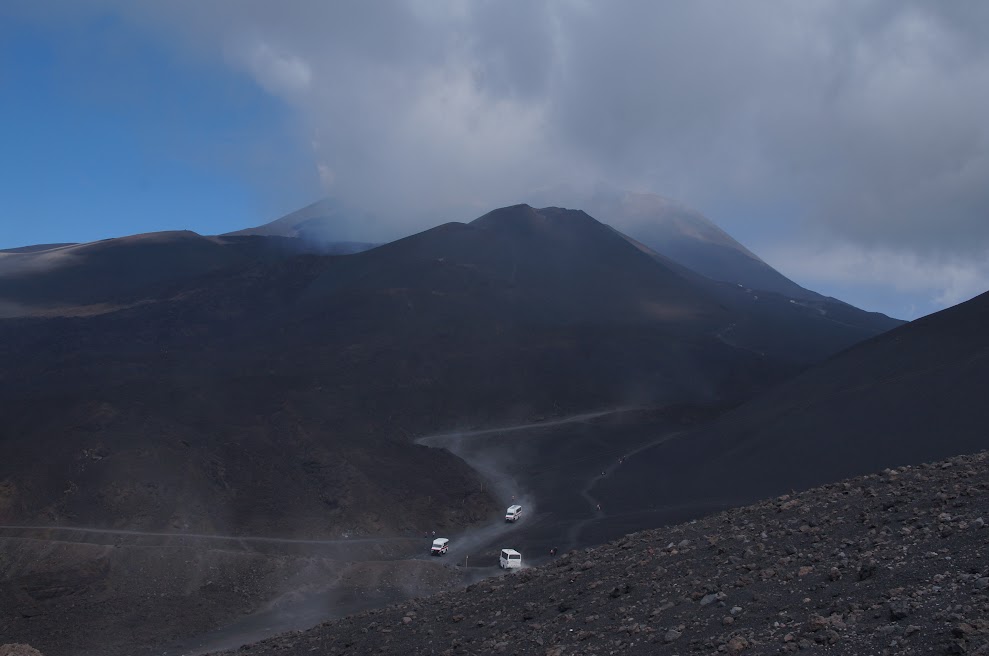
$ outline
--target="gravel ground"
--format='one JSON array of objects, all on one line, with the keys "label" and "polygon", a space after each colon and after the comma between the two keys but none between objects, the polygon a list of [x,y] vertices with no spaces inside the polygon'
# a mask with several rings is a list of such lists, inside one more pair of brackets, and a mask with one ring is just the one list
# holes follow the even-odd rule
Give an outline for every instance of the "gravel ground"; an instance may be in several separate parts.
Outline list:
[{"label": "gravel ground", "polygon": [[989,654],[989,456],[985,452],[935,463],[894,469],[764,501],[676,526],[635,533],[597,548],[568,552],[547,565],[481,581],[468,587],[328,622],[305,632],[287,634],[232,652],[240,656],[344,654],[537,654],[544,656],[579,654],[773,654],[805,651],[841,654]]},{"label": "gravel ground", "polygon": [[390,603],[450,587],[462,588],[460,572],[433,560],[340,561],[324,555],[260,553],[247,548],[243,550],[207,548],[202,545],[147,544],[150,538],[135,538],[121,546],[36,540],[25,538],[0,538],[0,643],[27,643],[48,656],[171,656],[233,647],[287,630],[308,627],[324,619]]}]

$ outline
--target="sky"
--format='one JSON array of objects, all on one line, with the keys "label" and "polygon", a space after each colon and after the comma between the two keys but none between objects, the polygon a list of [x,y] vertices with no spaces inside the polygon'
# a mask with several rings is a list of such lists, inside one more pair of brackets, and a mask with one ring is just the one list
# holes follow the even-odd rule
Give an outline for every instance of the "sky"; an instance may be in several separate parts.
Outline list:
[{"label": "sky", "polygon": [[5,0],[0,10],[0,247],[104,238],[180,227],[209,235],[260,224],[328,195],[378,218],[367,229],[368,240],[400,236],[447,220],[468,220],[498,206],[519,202],[533,191],[563,185],[582,188],[600,184],[663,195],[699,210],[784,274],[805,286],[872,310],[911,320],[989,290],[989,3],[973,0],[938,3],[907,0],[760,1],[655,0],[210,0]]}]

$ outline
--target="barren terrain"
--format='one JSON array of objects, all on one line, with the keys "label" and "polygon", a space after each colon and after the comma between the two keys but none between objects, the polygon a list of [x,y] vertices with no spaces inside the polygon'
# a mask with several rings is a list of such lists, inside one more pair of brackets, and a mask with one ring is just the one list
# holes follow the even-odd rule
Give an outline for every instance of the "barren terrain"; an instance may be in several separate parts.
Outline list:
[{"label": "barren terrain", "polygon": [[768,500],[679,525],[631,534],[601,547],[571,551],[542,567],[529,568],[431,597],[328,622],[307,632],[283,635],[237,651],[238,656],[325,654],[532,654],[556,656],[567,654],[682,654],[686,653],[773,654],[825,648],[836,654],[985,654],[989,648],[989,527],[989,455],[982,453],[932,464],[906,466]]}]

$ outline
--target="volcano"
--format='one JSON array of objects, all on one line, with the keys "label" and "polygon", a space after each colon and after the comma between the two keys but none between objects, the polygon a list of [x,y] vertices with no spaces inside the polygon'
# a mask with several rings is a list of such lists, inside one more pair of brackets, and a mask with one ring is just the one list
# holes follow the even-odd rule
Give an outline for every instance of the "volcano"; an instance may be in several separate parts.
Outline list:
[{"label": "volcano", "polygon": [[[486,476],[476,454],[429,447],[422,437],[472,428],[531,423],[559,425],[557,441],[521,440],[537,457],[519,460],[545,499],[531,536],[523,519],[518,536],[536,544],[572,535],[574,544],[593,543],[609,532],[586,526],[583,486],[605,449],[643,446],[674,424],[687,428],[772,389],[818,361],[883,330],[867,313],[849,307],[844,321],[794,299],[705,277],[579,210],[519,205],[495,210],[469,223],[450,223],[365,251],[341,256],[308,252],[296,237],[252,236],[205,237],[182,231],[3,255],[42,259],[0,279],[0,300],[18,309],[0,324],[0,523],[15,533],[0,540],[10,562],[24,562],[25,540],[55,541],[64,546],[49,559],[9,570],[0,591],[22,617],[57,616],[61,634],[29,625],[45,644],[100,653],[103,634],[113,634],[116,653],[131,653],[130,616],[100,609],[141,609],[142,644],[177,638],[177,630],[202,631],[274,601],[286,578],[248,573],[289,571],[301,581],[310,569],[339,573],[351,559],[382,559],[361,572],[334,612],[399,598],[420,587],[392,577],[382,595],[381,571],[429,577],[426,587],[450,584],[450,577],[414,562],[423,534],[462,535],[503,518],[502,482]],[[665,424],[608,427],[551,420],[619,408],[656,408]],[[234,577],[191,576],[178,588],[163,583],[191,562]],[[204,595],[214,600],[203,618],[189,599]],[[140,579],[149,551],[153,546],[155,579]],[[343,559],[319,566],[304,548]],[[105,631],[93,631],[93,617],[115,618]],[[687,473],[704,463],[671,459]],[[496,430],[488,443],[510,456]],[[209,551],[188,541],[221,542]],[[731,498],[739,500],[755,488],[740,487]],[[251,558],[227,547],[237,543]]]}]

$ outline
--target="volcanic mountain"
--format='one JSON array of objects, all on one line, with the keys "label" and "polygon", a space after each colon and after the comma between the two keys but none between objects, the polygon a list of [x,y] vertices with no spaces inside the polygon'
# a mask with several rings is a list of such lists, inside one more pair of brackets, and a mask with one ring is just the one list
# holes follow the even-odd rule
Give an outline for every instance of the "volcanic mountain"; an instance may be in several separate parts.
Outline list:
[{"label": "volcanic mountain", "polygon": [[[300,253],[297,238],[254,236],[203,237],[190,233],[167,233],[4,255],[42,258],[0,279],[1,300],[31,309],[0,321],[0,523],[8,526],[0,540],[0,613],[7,623],[50,638],[63,652],[78,651],[83,630],[91,653],[130,654],[146,646],[215,627],[272,601],[292,580],[348,587],[331,593],[353,609],[450,582],[449,571],[417,562],[424,531],[459,536],[499,527],[503,485],[471,456],[466,460],[424,438],[466,427],[481,428],[635,406],[684,428],[777,385],[819,358],[880,332],[867,313],[852,309],[843,321],[780,295],[710,280],[579,211],[521,205],[496,210],[468,224],[451,223],[350,256]],[[516,538],[589,544],[608,532],[586,531],[585,468],[597,475],[601,449],[650,444],[654,429],[596,433],[592,424],[566,424],[558,442],[518,441],[544,452],[521,463],[539,483],[547,520],[532,524],[545,534],[526,537],[524,522]],[[61,545],[42,559],[28,557],[42,542]],[[112,633],[113,652],[93,642]],[[491,546],[478,539],[482,569]],[[351,569],[352,559],[381,560]]]},{"label": "volcanic mountain", "polygon": [[28,318],[0,322],[2,448],[0,518],[4,522],[47,522],[316,535],[409,530],[427,524],[463,524],[492,509],[470,470],[444,452],[413,446],[408,436],[425,431],[627,404],[737,402],[793,373],[805,347],[824,333],[843,348],[861,339],[862,332],[792,304],[777,318],[797,339],[790,353],[764,355],[752,343],[725,334],[746,318],[705,288],[581,211],[521,206],[499,209],[469,224],[447,224],[363,253],[345,256],[273,255],[262,238],[246,238],[254,251],[186,233],[106,242],[81,249],[87,258],[12,284],[22,304],[36,299],[107,304],[121,309],[88,317]]},{"label": "volcanic mountain", "polygon": [[[632,237],[638,242],[689,270],[711,279],[766,292],[771,292],[825,309],[832,309],[845,304],[805,288],[787,278],[699,212],[673,200],[655,194],[631,192],[600,186],[587,193],[563,186],[529,194],[538,204],[581,208],[594,217]],[[314,246],[330,250],[331,255],[365,250],[371,246],[367,241],[343,241],[359,239],[367,230],[367,224],[376,222],[372,216],[332,198],[326,198],[264,225],[229,233],[236,236],[253,235],[299,238]],[[877,314],[872,320],[884,323],[884,330],[903,323]]]},{"label": "volcanic mountain", "polygon": [[[564,189],[535,193],[534,197],[557,200],[566,199],[631,237],[632,243],[695,284],[730,308],[737,319],[720,334],[725,341],[745,345],[760,353],[798,363],[815,362],[851,344],[904,323],[878,313],[864,312],[843,302],[806,289],[784,277],[700,213],[661,196],[599,188],[590,194]],[[267,224],[228,234],[235,235],[271,235],[303,239],[306,246],[328,254],[344,254],[369,249],[372,243],[336,241],[359,236],[369,216],[334,199],[324,199]],[[813,338],[794,330],[791,321],[794,310],[817,317],[803,327],[814,332]]]}]

